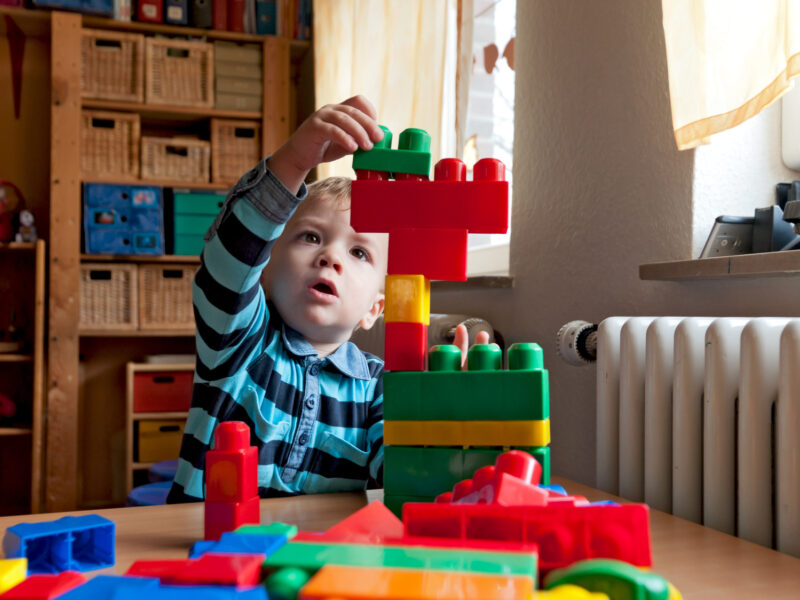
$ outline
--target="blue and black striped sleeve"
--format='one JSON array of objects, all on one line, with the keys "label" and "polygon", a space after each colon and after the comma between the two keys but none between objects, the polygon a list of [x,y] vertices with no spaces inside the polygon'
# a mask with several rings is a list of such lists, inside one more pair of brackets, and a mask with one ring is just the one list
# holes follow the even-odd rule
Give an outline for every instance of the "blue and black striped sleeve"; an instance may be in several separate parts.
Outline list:
[{"label": "blue and black striped sleeve", "polygon": [[383,488],[383,432],[384,428],[383,409],[383,375],[384,369],[383,362],[375,357],[369,356],[368,361],[368,366],[372,377],[375,382],[374,393],[367,412],[367,422],[365,426],[367,430],[367,441],[369,450],[368,463],[369,476],[368,487]]}]

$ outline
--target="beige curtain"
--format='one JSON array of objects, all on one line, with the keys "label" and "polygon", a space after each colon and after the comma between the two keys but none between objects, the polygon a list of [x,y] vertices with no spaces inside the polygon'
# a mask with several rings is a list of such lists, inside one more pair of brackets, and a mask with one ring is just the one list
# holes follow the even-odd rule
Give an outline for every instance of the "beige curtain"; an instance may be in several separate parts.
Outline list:
[{"label": "beige curtain", "polygon": [[[456,0],[314,0],[314,35],[315,89],[317,106],[338,102],[358,93],[367,96],[376,107],[379,122],[393,131],[395,148],[400,131],[409,127],[424,128],[432,137],[431,149],[433,162],[444,156],[455,156],[455,140]],[[321,166],[316,170],[319,178],[335,175],[354,177],[351,157]]]},{"label": "beige curtain", "polygon": [[673,123],[678,149],[687,149],[708,141],[710,135],[733,127],[757,114],[791,88],[790,79],[800,74],[800,0],[662,0]]}]

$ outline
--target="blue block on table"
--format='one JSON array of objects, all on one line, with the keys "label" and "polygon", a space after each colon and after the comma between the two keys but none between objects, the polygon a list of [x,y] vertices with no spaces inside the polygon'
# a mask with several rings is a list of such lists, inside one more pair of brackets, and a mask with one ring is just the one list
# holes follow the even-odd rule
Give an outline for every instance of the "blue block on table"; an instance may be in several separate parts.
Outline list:
[{"label": "blue block on table", "polygon": [[149,597],[151,593],[159,587],[159,579],[155,578],[115,576],[101,576],[96,577],[58,597],[61,600],[114,600],[122,590],[132,590],[140,599],[143,595]]},{"label": "blue block on table", "polygon": [[213,586],[169,586],[162,585],[153,588],[149,587],[144,591],[139,588],[131,587],[123,587],[114,593],[113,600],[142,600],[143,596],[148,600],[268,600],[265,588],[261,586],[245,589],[238,589],[233,587]]},{"label": "blue block on table", "polygon": [[222,533],[220,541],[198,541],[191,548],[189,558],[196,558],[207,552],[238,554],[264,554],[269,556],[287,542],[287,535],[238,534],[231,532]]},{"label": "blue block on table", "polygon": [[28,573],[57,573],[67,570],[85,571],[113,566],[115,562],[115,523],[97,515],[67,516],[54,521],[35,523],[22,523],[8,528],[3,539],[3,548],[6,558],[28,558]]}]

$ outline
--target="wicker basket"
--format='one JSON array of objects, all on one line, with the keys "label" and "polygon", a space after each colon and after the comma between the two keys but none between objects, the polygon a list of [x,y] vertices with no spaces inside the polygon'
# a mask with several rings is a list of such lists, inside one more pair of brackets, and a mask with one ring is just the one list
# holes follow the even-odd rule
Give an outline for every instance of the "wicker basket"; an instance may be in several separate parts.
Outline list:
[{"label": "wicker basket", "polygon": [[140,119],[139,114],[95,111],[82,111],[81,120],[81,170],[84,175],[120,176],[138,178],[139,169]]},{"label": "wicker basket", "polygon": [[79,327],[84,330],[129,330],[137,328],[138,321],[137,268],[132,264],[85,263],[80,265],[80,310]]},{"label": "wicker basket", "polygon": [[143,136],[141,140],[141,179],[182,181],[208,183],[209,179],[211,146],[209,142],[195,139],[169,138],[162,138]]},{"label": "wicker basket", "polygon": [[182,265],[143,264],[139,266],[139,329],[192,329],[195,325],[192,300],[192,280],[197,267]]},{"label": "wicker basket", "polygon": [[247,121],[215,119],[211,118],[212,182],[236,182],[245,173],[254,167],[258,162],[261,156],[261,139],[260,132],[261,126],[258,121]]},{"label": "wicker basket", "polygon": [[165,39],[147,38],[146,43],[146,103],[203,107],[212,107],[214,100],[214,73],[213,44],[201,42],[193,42]]},{"label": "wicker basket", "polygon": [[85,98],[142,102],[144,97],[143,66],[145,40],[144,35],[92,29],[82,29],[81,72],[81,95]]}]

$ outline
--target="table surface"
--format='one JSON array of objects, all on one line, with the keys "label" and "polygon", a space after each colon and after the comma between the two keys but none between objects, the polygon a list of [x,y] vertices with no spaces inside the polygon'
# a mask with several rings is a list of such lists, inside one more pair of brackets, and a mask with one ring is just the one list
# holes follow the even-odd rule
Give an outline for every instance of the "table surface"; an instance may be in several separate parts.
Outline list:
[{"label": "table surface", "polygon": [[[651,510],[651,535],[654,561],[653,570],[670,580],[682,593],[685,600],[781,599],[800,598],[800,560],[655,510]],[[116,539],[117,561],[115,567],[90,573],[123,573],[133,561],[139,559],[186,558],[193,542],[203,538],[203,504],[195,504],[111,509],[92,511],[116,522]],[[275,521],[297,524],[302,530],[321,531],[351,514],[371,500],[383,498],[380,490],[363,493],[329,494],[265,500],[261,501],[261,518],[264,523]],[[617,498],[577,483],[555,477],[553,483],[561,484],[571,493],[583,495],[592,500]],[[52,513],[0,518],[0,532],[15,523],[51,520],[64,515]]]}]

